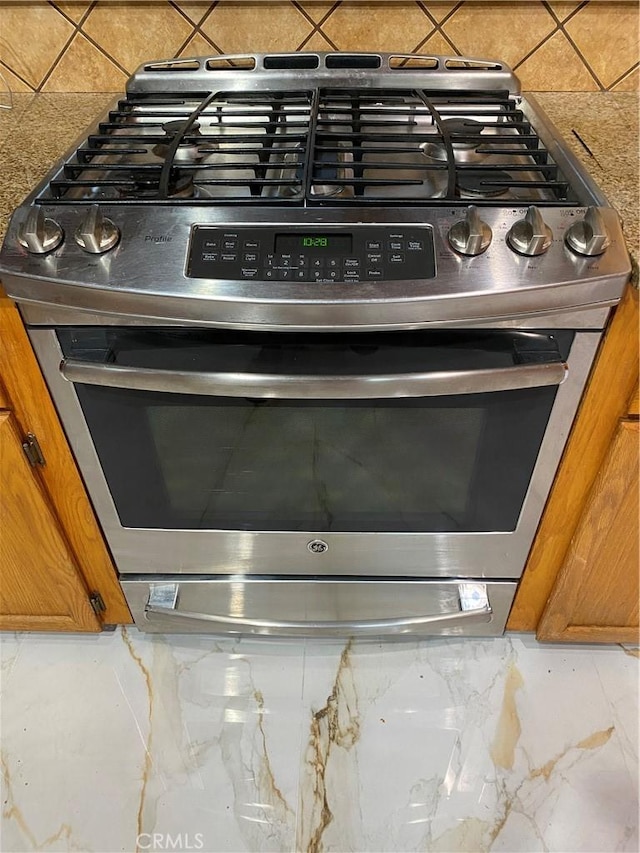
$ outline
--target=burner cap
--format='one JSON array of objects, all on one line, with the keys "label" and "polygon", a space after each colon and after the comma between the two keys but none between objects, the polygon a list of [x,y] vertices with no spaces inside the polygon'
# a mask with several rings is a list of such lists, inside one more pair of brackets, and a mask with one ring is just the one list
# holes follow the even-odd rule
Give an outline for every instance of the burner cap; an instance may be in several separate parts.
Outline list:
[{"label": "burner cap", "polygon": [[[130,177],[133,183],[133,187],[129,186],[123,187],[121,193],[124,198],[157,198],[160,181],[160,170],[135,170],[130,173]],[[168,191],[168,196],[173,198],[190,197],[194,195],[193,177],[192,173],[186,173],[175,167],[170,172]]]},{"label": "burner cap", "polygon": [[[441,126],[446,129],[452,138],[451,140],[454,148],[467,149],[475,148],[482,143],[481,135],[485,125],[480,122],[474,120],[462,118],[450,118],[442,121]],[[454,138],[454,135],[463,137],[462,139]]]},{"label": "burner cap", "polygon": [[[172,138],[177,134],[181,132],[185,124],[184,120],[179,119],[166,122],[162,124],[162,128],[166,135]],[[188,132],[188,136],[199,135],[200,125],[196,120],[192,125]]]},{"label": "burner cap", "polygon": [[[441,128],[448,133],[456,162],[470,162],[482,160],[485,155],[475,150],[485,141],[482,135],[485,125],[478,121],[462,118],[451,118],[441,121]],[[432,141],[424,142],[420,147],[423,153],[430,158],[446,162],[448,151],[443,139],[436,139]]]},{"label": "burner cap", "polygon": [[[175,162],[195,162],[202,159],[202,154],[199,149],[199,142],[194,142],[192,137],[204,138],[200,132],[200,124],[195,121],[186,134],[187,139],[182,139],[179,144],[174,156]],[[185,120],[173,120],[161,124],[166,137],[166,141],[155,144],[152,150],[155,155],[163,159],[166,158],[170,146],[176,137],[181,134],[185,124]]]},{"label": "burner cap", "polygon": [[457,187],[461,194],[477,197],[490,197],[501,196],[508,192],[509,187],[505,186],[493,186],[494,182],[508,182],[513,180],[512,176],[505,171],[479,168],[477,169],[470,169],[458,170],[457,177]]}]

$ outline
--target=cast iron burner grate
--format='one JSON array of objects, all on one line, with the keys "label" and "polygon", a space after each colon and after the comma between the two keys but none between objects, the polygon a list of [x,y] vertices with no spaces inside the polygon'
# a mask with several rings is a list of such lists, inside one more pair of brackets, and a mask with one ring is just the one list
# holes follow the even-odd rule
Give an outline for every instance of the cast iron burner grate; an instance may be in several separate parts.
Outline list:
[{"label": "cast iron burner grate", "polygon": [[123,99],[64,165],[37,201],[51,203],[105,202],[123,204],[285,204],[289,205],[396,204],[450,205],[473,197],[474,204],[528,203],[562,205],[577,203],[570,195],[568,182],[519,107],[517,98],[504,91],[315,88],[303,91],[132,94]]}]

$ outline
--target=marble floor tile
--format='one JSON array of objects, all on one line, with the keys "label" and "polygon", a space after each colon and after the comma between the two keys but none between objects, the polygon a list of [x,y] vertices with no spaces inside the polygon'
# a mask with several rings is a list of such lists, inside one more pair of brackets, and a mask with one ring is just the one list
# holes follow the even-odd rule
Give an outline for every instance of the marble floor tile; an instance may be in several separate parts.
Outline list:
[{"label": "marble floor tile", "polygon": [[619,647],[542,646],[523,636],[485,640],[361,643],[219,640],[211,637],[144,635],[131,628],[97,636],[4,635],[1,642],[2,851],[135,851],[172,849],[214,851],[510,851],[635,851],[638,847],[638,656]]}]

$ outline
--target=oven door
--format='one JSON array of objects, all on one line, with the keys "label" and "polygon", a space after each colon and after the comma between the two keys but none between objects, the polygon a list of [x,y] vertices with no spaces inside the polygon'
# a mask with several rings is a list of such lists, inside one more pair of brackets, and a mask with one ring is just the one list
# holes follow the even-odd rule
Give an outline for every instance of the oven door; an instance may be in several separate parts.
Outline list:
[{"label": "oven door", "polygon": [[355,334],[309,334],[137,328],[77,327],[30,332],[120,573],[298,575],[512,578],[519,576],[600,335],[565,331],[422,331]]}]

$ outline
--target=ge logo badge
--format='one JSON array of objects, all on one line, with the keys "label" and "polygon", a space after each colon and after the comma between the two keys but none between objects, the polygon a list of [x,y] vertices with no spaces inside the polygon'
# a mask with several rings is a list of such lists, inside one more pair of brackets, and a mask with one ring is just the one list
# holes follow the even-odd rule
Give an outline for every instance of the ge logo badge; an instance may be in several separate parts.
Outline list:
[{"label": "ge logo badge", "polygon": [[316,554],[320,554],[325,553],[328,549],[328,544],[322,540],[316,539],[318,540],[311,540],[307,545],[308,550],[312,553]]}]

